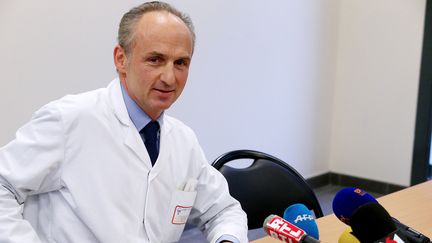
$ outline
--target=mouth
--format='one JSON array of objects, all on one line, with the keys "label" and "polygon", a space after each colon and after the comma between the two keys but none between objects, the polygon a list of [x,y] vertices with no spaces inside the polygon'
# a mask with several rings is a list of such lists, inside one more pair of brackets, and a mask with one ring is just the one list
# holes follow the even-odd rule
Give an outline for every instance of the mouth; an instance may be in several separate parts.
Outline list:
[{"label": "mouth", "polygon": [[154,89],[157,91],[163,93],[167,93],[174,92],[174,90],[168,90],[158,89]]}]

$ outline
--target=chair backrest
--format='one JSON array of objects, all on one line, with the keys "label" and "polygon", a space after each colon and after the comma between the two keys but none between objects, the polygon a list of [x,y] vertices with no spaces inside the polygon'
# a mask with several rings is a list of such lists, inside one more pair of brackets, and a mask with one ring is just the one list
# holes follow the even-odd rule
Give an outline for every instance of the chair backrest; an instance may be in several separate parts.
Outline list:
[{"label": "chair backrest", "polygon": [[[316,218],[322,217],[323,213],[318,200],[312,189],[301,175],[291,166],[277,158],[262,152],[250,150],[235,150],[222,155],[215,160],[212,165],[223,174],[228,182],[230,194],[240,202],[243,209],[248,214],[248,225],[249,229],[261,228],[266,217],[272,214],[282,216],[286,208],[291,205],[297,203],[301,203],[314,212]],[[253,163],[249,167],[243,168],[235,168],[223,164],[237,159],[252,159]]]}]

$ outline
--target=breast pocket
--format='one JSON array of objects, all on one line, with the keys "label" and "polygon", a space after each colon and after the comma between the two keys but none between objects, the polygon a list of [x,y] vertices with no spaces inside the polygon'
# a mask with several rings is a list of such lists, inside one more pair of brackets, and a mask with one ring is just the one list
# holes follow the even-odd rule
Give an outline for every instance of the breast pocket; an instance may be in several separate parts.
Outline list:
[{"label": "breast pocket", "polygon": [[196,197],[197,191],[188,192],[179,190],[174,192],[173,196],[170,203],[169,210],[171,210],[170,218],[168,219],[166,231],[167,233],[164,238],[164,242],[177,242],[180,238],[185,226],[187,220],[192,209]]}]

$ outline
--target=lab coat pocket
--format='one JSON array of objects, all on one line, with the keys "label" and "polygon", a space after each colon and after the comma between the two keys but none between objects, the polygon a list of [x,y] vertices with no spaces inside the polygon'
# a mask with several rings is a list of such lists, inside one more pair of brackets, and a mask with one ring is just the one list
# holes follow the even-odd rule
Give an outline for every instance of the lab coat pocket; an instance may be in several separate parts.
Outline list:
[{"label": "lab coat pocket", "polygon": [[163,242],[177,242],[180,238],[185,226],[187,220],[192,209],[196,197],[197,191],[182,191],[178,190],[175,191],[171,200],[169,209],[171,213],[170,214],[169,222],[167,222],[167,226],[165,238]]}]

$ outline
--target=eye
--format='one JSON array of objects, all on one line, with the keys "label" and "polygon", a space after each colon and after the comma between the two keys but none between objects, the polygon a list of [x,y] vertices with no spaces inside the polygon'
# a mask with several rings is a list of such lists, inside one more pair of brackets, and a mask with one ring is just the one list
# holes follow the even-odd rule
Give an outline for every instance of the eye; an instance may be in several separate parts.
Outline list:
[{"label": "eye", "polygon": [[148,58],[147,61],[153,64],[159,64],[163,62],[163,59],[159,56],[152,56]]},{"label": "eye", "polygon": [[174,61],[175,65],[183,67],[188,67],[189,65],[189,61],[185,59],[178,59],[180,60],[176,60],[175,63]]}]

